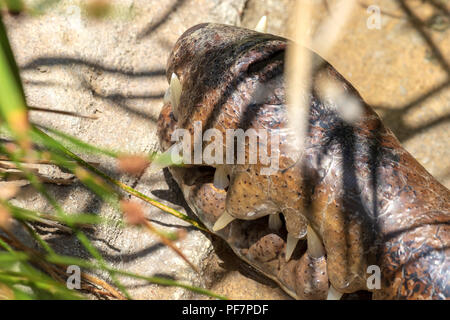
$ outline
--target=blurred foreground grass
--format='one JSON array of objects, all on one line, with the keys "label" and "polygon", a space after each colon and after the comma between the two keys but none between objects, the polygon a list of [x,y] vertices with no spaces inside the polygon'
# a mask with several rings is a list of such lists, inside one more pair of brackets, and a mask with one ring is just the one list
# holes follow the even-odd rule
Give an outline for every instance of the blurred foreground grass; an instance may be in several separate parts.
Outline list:
[{"label": "blurred foreground grass", "polygon": [[[173,250],[193,268],[196,269],[173,243],[182,238],[182,233],[162,231],[155,227],[144,217],[142,209],[138,203],[121,198],[124,191],[181,219],[202,230],[207,231],[202,225],[178,211],[150,198],[106,174],[84,160],[72,150],[80,154],[87,153],[101,154],[117,159],[118,167],[127,173],[137,174],[146,169],[151,162],[159,162],[160,166],[169,165],[170,161],[168,155],[129,155],[96,147],[61,132],[47,128],[39,128],[29,121],[28,115],[31,109],[27,105],[19,73],[1,16],[2,10],[17,14],[28,9],[20,0],[0,0],[0,299],[81,299],[86,297],[83,293],[90,293],[102,298],[130,299],[132,298],[120,281],[119,277],[129,277],[160,285],[180,287],[215,298],[225,298],[207,290],[166,278],[145,276],[128,272],[110,267],[83,231],[86,228],[94,228],[100,224],[113,223],[93,214],[79,213],[67,213],[46,189],[45,183],[50,182],[33,169],[33,164],[45,164],[54,165],[70,173],[104,201],[124,215],[121,226],[130,225],[145,228]],[[32,228],[35,222],[54,226],[74,235],[91,256],[91,261],[77,257],[60,255]],[[53,209],[52,212],[38,212],[15,206],[9,201],[18,194],[22,187],[30,184],[38,192],[44,196]],[[81,272],[81,281],[80,290],[72,290],[67,287],[67,267],[75,265],[85,270],[96,271],[101,270],[108,273],[113,283],[110,284],[87,273]],[[39,245],[39,251],[28,246],[12,232],[14,224],[19,224]],[[89,1],[92,17],[101,17],[104,10],[109,10],[104,1]],[[44,8],[56,1],[40,1],[35,8]]]}]

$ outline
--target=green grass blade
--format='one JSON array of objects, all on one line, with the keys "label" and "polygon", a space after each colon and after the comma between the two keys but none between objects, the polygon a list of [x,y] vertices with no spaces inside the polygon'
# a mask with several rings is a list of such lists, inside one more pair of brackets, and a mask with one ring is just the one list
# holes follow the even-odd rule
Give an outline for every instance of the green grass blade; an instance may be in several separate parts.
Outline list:
[{"label": "green grass blade", "polygon": [[99,154],[105,155],[110,157],[117,158],[119,154],[119,152],[114,151],[92,145],[76,138],[60,131],[51,128],[45,127],[45,130],[51,133],[61,139],[69,143],[81,151],[88,153]]},{"label": "green grass blade", "polygon": [[29,125],[28,120],[27,107],[18,68],[13,55],[6,32],[6,30],[0,15],[0,102],[0,118],[5,121],[9,129],[17,140],[21,143],[21,147],[28,148],[30,144],[28,138]]},{"label": "green grass blade", "polygon": [[[189,285],[175,280],[159,277],[144,276],[120,270],[113,268],[108,268],[108,270],[116,274],[129,277],[131,278],[144,280],[150,283],[168,286],[174,286],[184,288],[197,293],[219,299],[226,300],[227,298],[210,291],[202,288]],[[77,258],[68,256],[56,255],[52,255],[47,257],[48,261],[50,261],[56,264],[69,265],[77,265],[83,268],[95,270],[98,266],[82,259]]]},{"label": "green grass blade", "polygon": [[135,196],[152,205],[187,222],[201,230],[209,233],[209,230],[202,224],[190,218],[186,215],[147,196],[127,185],[113,178],[91,165],[69,150],[58,142],[36,127],[33,127],[33,131],[36,135],[40,137],[42,142],[44,143],[48,141],[53,146],[58,148],[58,150],[73,160],[79,163],[80,165],[94,173],[116,186],[130,194]]}]

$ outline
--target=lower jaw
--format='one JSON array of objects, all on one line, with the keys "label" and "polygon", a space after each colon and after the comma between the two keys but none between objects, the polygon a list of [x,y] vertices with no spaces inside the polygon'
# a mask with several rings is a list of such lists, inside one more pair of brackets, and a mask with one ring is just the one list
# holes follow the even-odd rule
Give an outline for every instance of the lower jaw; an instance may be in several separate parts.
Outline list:
[{"label": "lower jaw", "polygon": [[[240,251],[245,247],[249,248],[252,244],[246,244],[244,247],[242,246],[233,245],[233,239],[230,238],[229,233],[229,229],[234,223],[234,225],[246,222],[247,223],[254,223],[260,225],[260,229],[264,228],[269,229],[269,225],[268,221],[264,222],[261,220],[270,218],[268,217],[265,217],[257,219],[261,221],[253,220],[236,220],[231,222],[230,225],[218,231],[211,231],[214,234],[224,240],[236,255],[244,262],[251,266],[266,277],[273,281],[284,291],[290,296],[295,299],[302,299],[295,290],[295,285],[289,285],[279,278],[276,274],[269,272],[266,270],[271,268],[266,268],[260,263],[253,261]],[[177,183],[182,190],[185,198],[190,208],[207,227],[212,230],[215,221],[206,222],[200,211],[203,211],[198,208],[189,201],[189,191],[192,185],[188,186],[180,181],[182,176],[175,174],[170,170]],[[285,243],[287,242],[287,231],[284,224],[282,231],[277,233],[284,239]],[[298,247],[295,254],[295,260],[299,259],[299,254],[307,254],[305,251],[301,252]],[[184,169],[191,170],[196,170],[192,167],[188,169],[184,167]],[[324,257],[326,260],[326,253],[324,253]],[[328,288],[330,284],[327,280]],[[284,257],[280,258],[284,261]]]},{"label": "lower jaw", "polygon": [[[281,289],[294,299],[299,300],[299,297],[295,291],[291,289],[287,286],[274,275],[271,274],[263,271],[258,265],[254,263],[246,257],[240,253],[237,249],[236,249],[232,247],[231,248],[236,255],[242,260],[257,270],[266,277],[270,279],[276,283]],[[227,240],[221,237],[222,239],[226,241]]]}]

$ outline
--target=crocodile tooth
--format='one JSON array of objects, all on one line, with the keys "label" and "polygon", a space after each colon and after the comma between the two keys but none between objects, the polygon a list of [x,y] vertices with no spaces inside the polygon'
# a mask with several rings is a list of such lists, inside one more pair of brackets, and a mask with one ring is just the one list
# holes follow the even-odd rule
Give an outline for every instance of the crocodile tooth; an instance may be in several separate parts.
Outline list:
[{"label": "crocodile tooth", "polygon": [[176,117],[178,116],[178,109],[180,102],[180,100],[182,89],[179,79],[175,73],[172,73],[172,74],[169,87],[170,92],[171,93],[167,94],[170,100],[172,107],[173,112]]},{"label": "crocodile tooth", "polygon": [[171,95],[170,86],[166,91],[164,95],[163,101],[165,105],[166,104],[170,102],[171,102]]},{"label": "crocodile tooth", "polygon": [[289,261],[295,249],[297,244],[300,239],[295,237],[288,233],[287,237],[286,248],[286,254],[285,258],[287,263]]},{"label": "crocodile tooth", "polygon": [[282,226],[282,221],[279,213],[275,213],[277,214],[273,214],[269,215],[269,220],[268,225],[269,223],[269,229],[273,230],[274,231],[279,231]]},{"label": "crocodile tooth", "polygon": [[172,107],[172,113],[175,119],[176,120],[177,120],[174,109],[173,108],[172,99],[171,90],[169,86],[165,92],[163,100],[163,104],[165,105],[169,103],[171,103]]},{"label": "crocodile tooth", "polygon": [[213,184],[214,184],[215,187],[219,189],[225,189],[229,184],[229,180],[227,176],[227,174],[223,166],[218,166],[215,171]]},{"label": "crocodile tooth", "polygon": [[325,250],[324,248],[321,240],[313,228],[311,228],[308,224],[307,229],[307,248],[308,254],[312,257],[317,258],[321,257],[325,255]]},{"label": "crocodile tooth", "polygon": [[265,33],[267,29],[267,18],[266,16],[262,16],[257,24],[255,28],[255,31],[263,33]]},{"label": "crocodile tooth", "polygon": [[330,285],[328,293],[327,300],[340,300],[343,294],[343,293],[338,291],[337,289],[332,286],[334,285]]},{"label": "crocodile tooth", "polygon": [[215,223],[212,229],[213,229],[214,232],[216,232],[224,228],[231,222],[236,219],[230,215],[227,211],[224,211],[224,212]]}]

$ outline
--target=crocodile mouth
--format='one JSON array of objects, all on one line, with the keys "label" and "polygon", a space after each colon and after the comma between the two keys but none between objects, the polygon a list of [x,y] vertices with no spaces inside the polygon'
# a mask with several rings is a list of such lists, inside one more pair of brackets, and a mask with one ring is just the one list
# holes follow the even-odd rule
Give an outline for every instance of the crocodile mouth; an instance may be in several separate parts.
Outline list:
[{"label": "crocodile mouth", "polygon": [[288,233],[285,220],[282,214],[277,214],[280,218],[279,225],[275,226],[271,220],[272,214],[252,220],[235,219],[220,230],[214,231],[214,226],[224,210],[227,190],[217,188],[213,185],[216,168],[211,166],[190,166],[189,168],[177,167],[169,167],[172,176],[180,187],[188,205],[198,217],[214,234],[223,239],[238,257],[262,274],[276,283],[289,295],[293,298],[302,300],[311,299],[318,300],[327,299],[331,300],[342,299],[371,299],[371,293],[367,291],[360,291],[350,294],[338,292],[331,284],[328,279],[326,256],[326,252],[321,257],[315,257],[308,253],[308,238],[301,239],[286,260],[286,252],[288,248]]},{"label": "crocodile mouth", "polygon": [[[210,231],[224,240],[239,258],[276,283],[288,294],[295,299],[338,299],[342,297],[342,293],[336,291],[329,283],[327,268],[327,255],[321,240],[310,227],[304,237],[293,239],[289,234],[286,219],[276,209],[263,216],[254,216],[247,219],[237,219],[228,215],[226,208],[227,194],[233,190],[233,184],[229,185],[230,177],[224,177],[223,166],[216,167],[205,165],[190,165],[186,166],[168,166],[169,171],[183,193],[186,202],[199,219]],[[161,112],[158,127],[158,132],[162,149],[166,151],[174,144],[169,140],[170,134],[177,127],[177,122],[172,113],[170,103],[164,106]]]},{"label": "crocodile mouth", "polygon": [[[239,258],[247,263],[264,275],[275,282],[287,293],[295,299],[323,299],[327,298],[329,284],[326,269],[326,256],[311,258],[307,253],[307,239],[301,239],[286,260],[286,252],[288,248],[288,233],[285,220],[282,214],[277,214],[279,220],[275,226],[270,215],[251,220],[245,220],[235,219],[219,230],[214,230],[214,227],[224,212],[227,188],[222,189],[215,187],[214,180],[216,168],[209,166],[190,166],[189,168],[177,167],[169,167],[170,172],[182,191],[187,203],[191,209],[206,226],[210,230],[225,241]],[[306,287],[298,283],[305,273],[311,279]],[[303,287],[303,292],[299,293],[299,287]]]},{"label": "crocodile mouth", "polygon": [[[329,288],[326,260],[326,254],[311,256],[308,252],[311,247],[310,239],[308,235],[301,239],[293,239],[289,236],[287,225],[283,215],[275,210],[266,215],[248,217],[249,220],[235,219],[228,215],[226,209],[227,194],[233,190],[226,182],[231,177],[224,177],[223,166],[216,167],[205,165],[191,165],[187,166],[169,166],[168,169],[179,186],[189,207],[209,230],[224,240],[238,257],[275,282],[287,293],[295,299],[327,299]],[[178,126],[178,122],[173,113],[172,104],[177,102],[166,101],[161,111],[158,123],[158,132],[161,148],[167,152],[172,146],[171,135]],[[318,247],[324,248],[321,241],[317,236],[314,242]],[[171,90],[171,97],[177,90]]]}]

